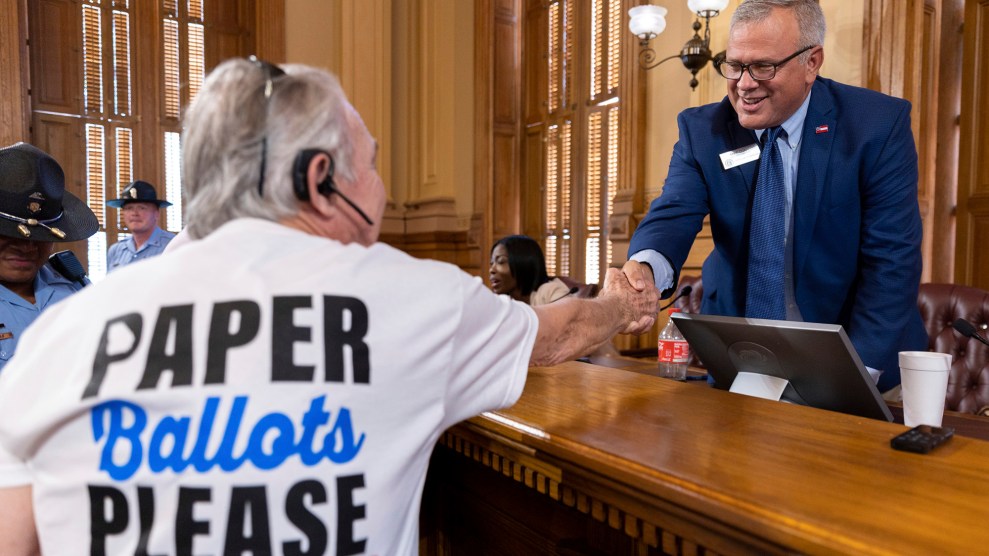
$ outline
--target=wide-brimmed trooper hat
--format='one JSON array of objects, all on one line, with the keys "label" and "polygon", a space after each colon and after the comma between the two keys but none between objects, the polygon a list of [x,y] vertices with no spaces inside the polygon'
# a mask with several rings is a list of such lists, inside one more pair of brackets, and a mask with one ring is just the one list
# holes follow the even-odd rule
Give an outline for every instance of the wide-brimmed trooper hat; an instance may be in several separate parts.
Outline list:
[{"label": "wide-brimmed trooper hat", "polygon": [[150,183],[139,180],[129,183],[121,192],[121,197],[117,199],[113,199],[106,202],[109,207],[120,208],[129,203],[143,202],[156,204],[159,208],[171,206],[172,203],[165,200],[158,199],[155,189]]},{"label": "wide-brimmed trooper hat", "polygon": [[18,143],[0,149],[0,235],[20,239],[45,242],[66,242],[84,239],[94,234],[99,228],[97,217],[82,200],[65,190],[64,173],[59,164],[48,154],[30,144]]}]

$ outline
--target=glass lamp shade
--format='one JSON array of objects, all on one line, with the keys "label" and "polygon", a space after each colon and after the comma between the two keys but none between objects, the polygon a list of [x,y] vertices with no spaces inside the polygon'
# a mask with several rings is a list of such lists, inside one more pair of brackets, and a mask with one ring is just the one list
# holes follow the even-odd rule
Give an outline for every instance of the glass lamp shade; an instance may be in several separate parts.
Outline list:
[{"label": "glass lamp shade", "polygon": [[632,33],[641,39],[650,40],[663,32],[666,26],[666,22],[665,17],[667,13],[667,9],[660,6],[642,5],[629,9],[629,28]]},{"label": "glass lamp shade", "polygon": [[688,8],[693,12],[702,15],[706,13],[711,13],[713,16],[722,11],[727,7],[729,0],[687,0]]}]

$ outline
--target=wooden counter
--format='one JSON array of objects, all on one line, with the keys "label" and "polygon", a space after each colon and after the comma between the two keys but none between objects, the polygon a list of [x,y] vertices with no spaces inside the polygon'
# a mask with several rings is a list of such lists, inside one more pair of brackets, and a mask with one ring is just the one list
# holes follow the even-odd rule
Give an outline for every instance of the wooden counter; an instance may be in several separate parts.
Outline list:
[{"label": "wooden counter", "polygon": [[982,552],[989,546],[989,443],[958,436],[927,456],[893,451],[888,443],[905,426],[744,396],[621,370],[574,362],[551,368],[531,368],[523,396],[515,406],[461,423],[445,433],[436,449],[424,500],[421,552],[453,554],[558,553],[574,554],[809,553],[900,554]]}]

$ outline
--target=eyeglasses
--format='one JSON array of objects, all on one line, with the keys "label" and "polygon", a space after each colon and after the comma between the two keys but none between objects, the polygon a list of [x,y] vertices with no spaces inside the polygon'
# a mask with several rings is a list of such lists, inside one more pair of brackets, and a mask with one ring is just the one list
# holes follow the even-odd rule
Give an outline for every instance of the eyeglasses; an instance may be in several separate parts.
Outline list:
[{"label": "eyeglasses", "polygon": [[[274,80],[286,75],[285,71],[275,65],[251,55],[248,60],[254,64],[263,72],[266,79],[264,93],[265,111],[267,112],[268,103],[273,92]],[[259,196],[263,197],[263,187],[266,168],[267,134],[262,136],[262,146],[258,187]]]},{"label": "eyeglasses", "polygon": [[780,61],[774,63],[766,62],[757,62],[749,64],[743,64],[736,62],[731,62],[722,60],[715,65],[716,69],[720,75],[727,79],[736,80],[742,77],[743,72],[747,70],[751,78],[756,81],[764,81],[774,79],[778,68],[799,55],[817,46],[812,44],[801,49]]}]

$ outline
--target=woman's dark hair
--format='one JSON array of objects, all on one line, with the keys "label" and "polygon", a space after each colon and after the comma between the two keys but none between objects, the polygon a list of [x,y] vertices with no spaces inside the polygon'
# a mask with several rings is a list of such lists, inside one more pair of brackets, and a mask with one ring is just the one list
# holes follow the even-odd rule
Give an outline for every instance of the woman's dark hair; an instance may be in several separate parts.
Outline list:
[{"label": "woman's dark hair", "polygon": [[549,281],[546,269],[545,259],[539,243],[527,235],[511,235],[496,241],[492,248],[492,253],[497,245],[503,245],[508,255],[509,268],[521,291],[521,296],[528,296],[543,284]]}]

